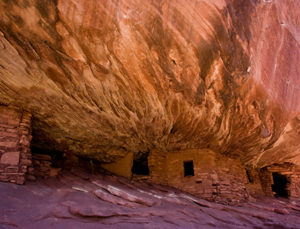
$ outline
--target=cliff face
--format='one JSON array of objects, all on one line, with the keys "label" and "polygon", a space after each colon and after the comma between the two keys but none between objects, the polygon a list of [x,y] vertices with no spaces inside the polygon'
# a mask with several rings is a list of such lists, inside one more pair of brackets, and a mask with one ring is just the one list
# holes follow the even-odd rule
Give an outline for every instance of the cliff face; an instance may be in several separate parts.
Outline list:
[{"label": "cliff face", "polygon": [[300,136],[299,130],[300,120],[300,91],[299,64],[300,5],[299,1],[279,0],[268,1],[264,0],[202,0],[198,1],[186,0],[171,1],[165,0],[117,0],[109,1],[63,0],[51,1],[33,0],[15,1],[7,0],[0,3],[1,18],[0,23],[0,102],[23,108],[33,114],[33,146],[47,150],[64,150],[110,162],[126,153],[157,149],[165,151],[199,148],[208,148],[228,156],[240,158],[245,163],[263,166],[276,162],[287,161],[300,164],[299,152]]}]

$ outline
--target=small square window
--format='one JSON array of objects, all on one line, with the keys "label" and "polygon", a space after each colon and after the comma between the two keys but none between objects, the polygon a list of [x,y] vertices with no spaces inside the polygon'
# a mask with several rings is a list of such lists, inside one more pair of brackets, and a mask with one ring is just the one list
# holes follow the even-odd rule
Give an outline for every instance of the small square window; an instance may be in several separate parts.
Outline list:
[{"label": "small square window", "polygon": [[184,164],[184,177],[190,176],[194,176],[194,170],[193,161],[185,161]]}]

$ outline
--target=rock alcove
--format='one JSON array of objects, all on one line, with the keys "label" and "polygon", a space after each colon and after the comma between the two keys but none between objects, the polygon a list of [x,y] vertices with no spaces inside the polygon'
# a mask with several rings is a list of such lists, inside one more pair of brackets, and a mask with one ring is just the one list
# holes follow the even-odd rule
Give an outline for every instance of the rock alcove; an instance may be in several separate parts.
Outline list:
[{"label": "rock alcove", "polygon": [[300,198],[300,158],[300,116],[299,17],[300,4],[296,1],[212,0],[147,1],[129,0],[99,1],[69,0],[46,1],[34,0],[0,2],[0,111],[0,180],[23,184],[27,178],[57,176],[62,168],[70,170],[82,165],[92,173],[104,170],[130,179],[173,187],[209,200],[228,203],[248,200],[251,195],[282,195],[291,198]]}]

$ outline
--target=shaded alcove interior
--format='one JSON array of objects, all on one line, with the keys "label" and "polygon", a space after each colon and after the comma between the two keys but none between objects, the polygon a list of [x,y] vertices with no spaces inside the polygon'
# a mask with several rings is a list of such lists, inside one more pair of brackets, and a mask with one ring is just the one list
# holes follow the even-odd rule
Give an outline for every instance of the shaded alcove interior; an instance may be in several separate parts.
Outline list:
[{"label": "shaded alcove interior", "polygon": [[32,117],[32,137],[31,144],[32,152],[35,153],[39,152],[40,153],[50,154],[53,152],[60,152],[64,151],[62,145],[57,143],[52,137],[55,132],[54,130],[53,132],[53,127],[51,127],[44,121],[38,118],[34,115]]},{"label": "shaded alcove interior", "polygon": [[[76,155],[72,152],[68,150],[68,146],[64,144],[65,141],[58,142],[54,140],[51,136],[55,136],[55,129],[51,128],[43,121],[33,117],[32,122],[32,134],[31,149],[34,159],[35,155],[47,155],[51,157],[51,167],[60,168],[64,170],[71,170],[75,168],[82,168],[92,173],[102,173],[115,174],[107,168],[103,168],[103,163],[105,164],[107,163],[92,157],[80,155]],[[149,152],[140,151],[135,153],[132,161],[132,167],[129,162],[130,161],[125,161],[123,165],[117,165],[124,168],[129,165],[131,174],[139,176],[149,176],[150,174],[148,163],[148,158]]]},{"label": "shaded alcove interior", "polygon": [[49,137],[52,135],[47,134],[47,124],[33,116],[32,119],[32,130],[31,151],[34,159],[36,154],[37,155],[47,155],[51,157],[52,166],[57,168],[61,168],[64,166],[63,159],[64,155],[62,150],[58,149],[57,144],[54,140]]},{"label": "shaded alcove interior", "polygon": [[[54,127],[50,128],[45,122],[40,120],[33,116],[32,119],[32,132],[31,149],[34,167],[38,170],[38,168],[35,164],[35,159],[39,160],[43,154],[45,159],[47,155],[50,156],[49,161],[48,159],[51,168],[59,168],[63,170],[70,170],[81,168],[88,172],[93,173],[97,171],[104,172],[100,165],[100,161],[96,160],[96,159],[85,156],[76,155],[72,152],[68,150],[69,146],[65,145],[64,141],[58,142],[54,140],[51,136],[55,136],[56,132]],[[51,131],[51,134],[48,132]],[[40,160],[38,163],[40,164]]]},{"label": "shaded alcove interior", "polygon": [[[51,157],[51,168],[60,168],[63,170],[70,170],[78,168],[82,168],[93,173],[101,172],[114,174],[115,170],[110,171],[103,166],[103,161],[92,159],[87,156],[74,155],[72,152],[68,152],[68,148],[63,141],[59,143],[50,137],[55,135],[55,127],[54,132],[50,134],[47,132],[54,130],[46,126],[48,125],[42,121],[38,120],[33,117],[32,122],[32,142],[31,146],[34,162],[37,160],[34,156],[36,154],[43,154]],[[274,168],[270,170],[266,168],[259,171],[255,172],[248,168],[244,168],[246,178],[250,184],[257,185],[257,190],[263,188],[266,195],[278,197],[289,197],[290,194],[288,188],[290,183],[289,178],[281,173],[283,171],[288,171],[288,168],[292,165],[286,164],[282,169]],[[128,156],[126,160],[121,160],[123,164],[118,163],[117,167],[121,167],[123,168],[121,176],[131,179],[149,179],[146,177],[150,177],[150,167],[151,169],[151,180],[153,175],[153,168],[159,164],[158,159],[160,163],[163,156],[163,152],[158,152],[159,156],[156,158],[148,158],[150,154],[150,151],[139,151]],[[157,177],[162,177],[166,170],[170,168],[176,174],[180,174],[178,178],[173,181],[172,186],[174,182],[181,182],[180,180],[182,176],[186,177],[185,181],[192,180],[188,177],[198,177],[199,167],[197,160],[198,157],[193,154],[196,157],[194,158],[189,155],[178,155],[178,159],[176,156],[174,160],[180,159],[180,163],[176,166],[171,162],[172,166],[167,168],[165,167],[161,168]],[[197,185],[202,184],[202,178],[197,180]],[[168,159],[168,164],[171,160],[173,154]],[[126,169],[126,177],[124,174],[124,169]],[[210,171],[205,171],[203,172],[207,173]],[[169,179],[168,182],[172,183]]]},{"label": "shaded alcove interior", "polygon": [[289,197],[289,193],[287,189],[290,182],[287,176],[285,175],[283,175],[277,172],[273,172],[272,174],[273,180],[272,190],[275,194],[273,195],[276,197],[285,197],[285,198]]}]

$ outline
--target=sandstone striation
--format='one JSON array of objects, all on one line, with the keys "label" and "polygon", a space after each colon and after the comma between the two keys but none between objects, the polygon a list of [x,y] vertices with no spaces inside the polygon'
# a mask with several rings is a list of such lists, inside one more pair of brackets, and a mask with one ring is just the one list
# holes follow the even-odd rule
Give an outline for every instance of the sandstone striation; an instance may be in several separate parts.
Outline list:
[{"label": "sandstone striation", "polygon": [[11,1],[0,1],[0,104],[13,105],[29,112],[33,115],[32,123],[33,133],[32,147],[46,151],[67,151],[77,155],[97,159],[103,162],[113,162],[131,152],[148,152],[154,149],[164,154],[168,152],[207,148],[219,154],[240,160],[245,165],[261,168],[276,163],[289,162],[300,166],[299,148],[300,140],[299,126],[300,122],[300,94],[299,61],[300,5],[299,1],[279,0],[268,1],[262,0],[202,0],[198,1],[186,0],[171,1],[165,0],[146,1],[130,0],[97,1],[87,0],[59,0],[55,1],[35,0]]}]

